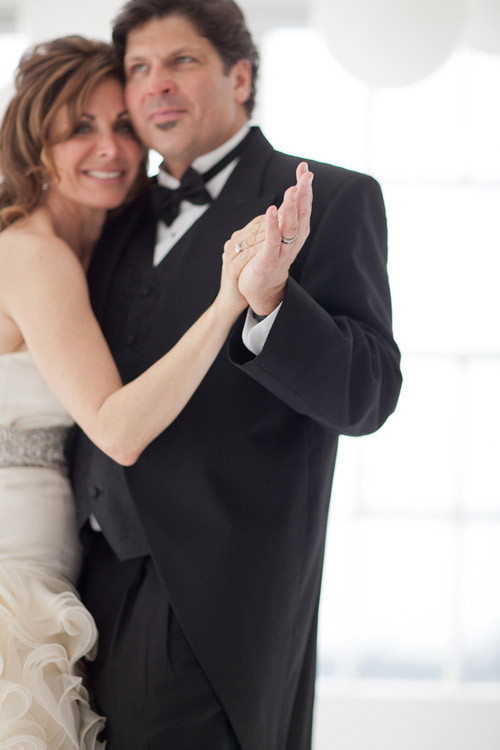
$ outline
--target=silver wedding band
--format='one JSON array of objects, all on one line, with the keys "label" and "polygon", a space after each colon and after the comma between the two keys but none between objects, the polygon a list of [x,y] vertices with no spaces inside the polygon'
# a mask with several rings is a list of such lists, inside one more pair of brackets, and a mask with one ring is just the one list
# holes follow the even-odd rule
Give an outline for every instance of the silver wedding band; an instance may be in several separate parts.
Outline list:
[{"label": "silver wedding band", "polygon": [[239,254],[242,250],[243,249],[241,244],[237,243],[235,245],[235,254]]},{"label": "silver wedding band", "polygon": [[289,245],[295,242],[298,236],[298,232],[294,237],[290,238],[291,239],[283,238],[282,237],[281,242],[286,245]]}]

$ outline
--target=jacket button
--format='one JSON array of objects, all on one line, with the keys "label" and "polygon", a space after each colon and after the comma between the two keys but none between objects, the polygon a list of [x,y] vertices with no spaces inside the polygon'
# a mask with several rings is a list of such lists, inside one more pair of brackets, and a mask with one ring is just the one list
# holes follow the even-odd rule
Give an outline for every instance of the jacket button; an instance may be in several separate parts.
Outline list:
[{"label": "jacket button", "polygon": [[89,487],[88,494],[91,499],[95,499],[99,496],[100,492],[100,491],[99,487],[95,486]]},{"label": "jacket button", "polygon": [[129,345],[130,345],[134,344],[136,340],[136,336],[133,334],[131,333],[127,335],[126,339],[126,343]]}]

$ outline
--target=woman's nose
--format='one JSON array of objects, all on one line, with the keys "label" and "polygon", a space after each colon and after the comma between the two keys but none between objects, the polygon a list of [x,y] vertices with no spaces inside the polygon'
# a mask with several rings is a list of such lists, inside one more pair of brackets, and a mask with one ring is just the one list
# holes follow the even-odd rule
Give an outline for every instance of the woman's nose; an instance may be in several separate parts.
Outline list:
[{"label": "woman's nose", "polygon": [[117,139],[114,133],[103,133],[99,138],[97,145],[97,152],[99,156],[106,157],[113,157],[117,154],[118,150],[118,146]]}]

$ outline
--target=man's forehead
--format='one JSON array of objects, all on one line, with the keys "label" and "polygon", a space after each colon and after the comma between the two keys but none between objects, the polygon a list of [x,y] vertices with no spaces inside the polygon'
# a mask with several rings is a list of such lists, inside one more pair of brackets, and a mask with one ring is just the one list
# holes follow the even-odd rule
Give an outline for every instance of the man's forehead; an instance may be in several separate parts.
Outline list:
[{"label": "man's forehead", "polygon": [[[191,20],[185,16],[180,14],[169,14],[169,15],[151,19],[140,25],[135,27],[129,31],[126,41],[126,52],[132,47],[149,44],[147,40],[153,37],[157,37],[159,41],[164,40],[166,43],[172,41],[170,37],[170,30],[175,33],[179,43],[179,47],[183,46],[188,42],[182,38],[182,32],[191,40],[210,44],[209,40],[205,37]],[[181,38],[179,38],[179,30],[181,33]]]}]

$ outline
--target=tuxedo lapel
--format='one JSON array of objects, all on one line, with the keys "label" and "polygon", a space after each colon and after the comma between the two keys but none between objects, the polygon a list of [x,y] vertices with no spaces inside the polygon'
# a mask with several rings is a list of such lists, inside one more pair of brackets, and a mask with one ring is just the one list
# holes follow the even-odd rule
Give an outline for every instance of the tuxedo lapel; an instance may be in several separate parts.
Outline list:
[{"label": "tuxedo lapel", "polygon": [[[226,207],[231,206],[235,207],[241,204],[250,205],[265,205],[267,200],[272,202],[274,194],[265,190],[263,177],[275,152],[260,130],[255,127],[255,134],[242,154],[238,163],[214,205]],[[259,214],[254,212],[254,216]]]},{"label": "tuxedo lapel", "polygon": [[271,147],[258,128],[247,146],[217,199],[212,203],[210,207],[188,232],[189,244],[193,246],[193,253],[197,255],[196,264],[206,268],[207,253],[216,258],[217,273],[220,274],[220,257],[224,244],[235,230],[242,228],[255,217],[264,213],[271,204],[275,203],[279,196],[273,191],[263,189],[263,175],[274,153],[272,147]]}]

